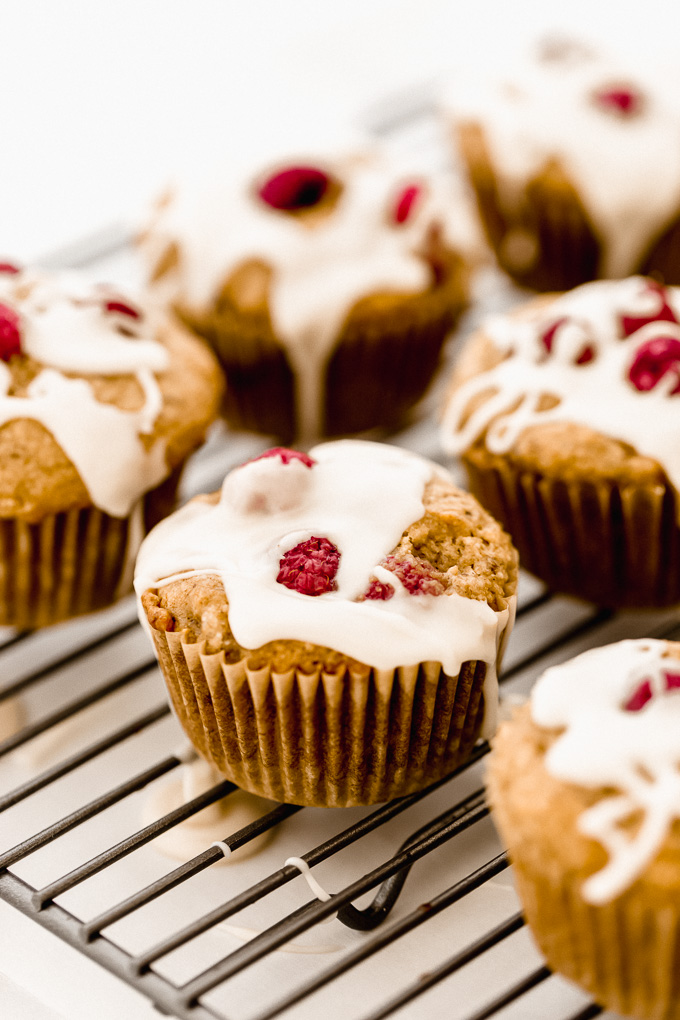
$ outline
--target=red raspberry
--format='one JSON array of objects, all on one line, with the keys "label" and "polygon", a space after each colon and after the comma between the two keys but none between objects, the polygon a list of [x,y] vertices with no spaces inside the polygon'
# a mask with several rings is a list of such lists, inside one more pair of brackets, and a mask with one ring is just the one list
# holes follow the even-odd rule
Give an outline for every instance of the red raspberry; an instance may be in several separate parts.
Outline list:
[{"label": "red raspberry", "polygon": [[621,316],[621,329],[623,337],[626,338],[644,326],[657,321],[667,321],[677,323],[678,319],[669,304],[666,289],[660,284],[653,280],[649,280],[645,290],[657,294],[659,298],[659,310],[651,315],[643,316]]},{"label": "red raspberry", "polygon": [[[649,700],[653,698],[650,680],[644,680],[637,688],[629,699],[624,705],[624,710],[633,712],[640,711]],[[666,690],[680,689],[680,674],[665,673]]]},{"label": "red raspberry", "polygon": [[424,189],[421,185],[416,184],[412,184],[404,187],[398,195],[393,208],[392,217],[395,223],[400,225],[406,222],[410,216],[416,202],[423,193]]},{"label": "red raspberry", "polygon": [[360,600],[382,600],[386,601],[392,598],[396,592],[392,585],[380,582],[374,578],[369,584],[367,591]]},{"label": "red raspberry", "polygon": [[258,194],[260,199],[272,208],[283,211],[295,211],[299,209],[311,207],[319,203],[328,190],[330,178],[323,170],[309,166],[298,166],[284,169],[268,178],[259,189]]},{"label": "red raspberry", "polygon": [[125,315],[135,319],[141,319],[141,312],[130,304],[121,300],[116,298],[116,299],[107,300],[104,305],[106,311]]},{"label": "red raspberry", "polygon": [[281,447],[275,447],[267,450],[257,457],[251,459],[248,463],[252,463],[261,459],[270,458],[278,456],[284,465],[288,465],[294,461],[299,461],[309,468],[313,467],[316,462],[308,455],[300,451]]},{"label": "red raspberry", "polygon": [[[540,336],[540,340],[548,353],[551,353],[556,332],[561,326],[570,320],[566,317],[562,317],[557,320]],[[594,348],[590,345],[585,345],[575,362],[578,365],[586,364],[593,360],[594,356]]]},{"label": "red raspberry", "polygon": [[417,595],[426,594],[438,596],[445,593],[446,587],[441,579],[441,575],[435,568],[425,561],[402,561],[393,556],[388,556],[381,565],[394,574],[410,594]]},{"label": "red raspberry", "polygon": [[337,585],[334,579],[338,569],[340,556],[338,549],[326,538],[312,537],[284,554],[280,561],[277,581],[290,589],[309,596],[317,596],[336,589]]},{"label": "red raspberry", "polygon": [[14,264],[8,262],[6,263],[0,263],[0,273],[13,274],[17,274],[21,271],[19,267]]},{"label": "red raspberry", "polygon": [[643,96],[629,85],[614,85],[598,90],[594,93],[594,100],[601,108],[618,116],[627,117],[635,116],[641,111],[643,103]]},{"label": "red raspberry", "polygon": [[671,396],[680,393],[680,339],[660,336],[652,339],[644,343],[638,348],[633,362],[629,371],[629,379],[638,391],[649,391],[655,388],[658,383],[667,372],[671,372],[675,376],[676,384],[671,391]]},{"label": "red raspberry", "polygon": [[8,362],[12,356],[21,354],[21,344],[20,321],[19,316],[15,310],[5,304],[0,304],[0,357],[3,361]]}]

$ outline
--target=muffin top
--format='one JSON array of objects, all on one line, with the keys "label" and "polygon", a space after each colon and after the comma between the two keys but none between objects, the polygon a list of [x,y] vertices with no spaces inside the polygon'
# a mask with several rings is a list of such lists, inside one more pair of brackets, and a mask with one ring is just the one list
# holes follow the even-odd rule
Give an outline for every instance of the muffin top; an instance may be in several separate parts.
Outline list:
[{"label": "muffin top", "polygon": [[[499,741],[525,775],[532,771],[527,755],[539,754],[547,776],[582,789],[558,791],[556,799],[568,812],[572,801],[577,807],[575,826],[580,835],[597,842],[606,854],[597,856],[598,865],[582,886],[583,899],[594,904],[608,902],[626,890],[646,870],[670,838],[677,854],[680,826],[680,644],[651,639],[629,640],[590,650],[565,663],[547,670],[535,685],[529,707],[499,732]],[[542,798],[536,794],[531,798],[539,814],[549,795],[545,789]],[[668,878],[668,861],[657,861],[660,882]],[[563,825],[555,818],[558,839],[566,844]],[[566,845],[563,857],[575,850]],[[511,775],[507,777],[508,788],[514,783]],[[528,825],[533,809],[527,808]],[[674,880],[677,886],[677,855]]]},{"label": "muffin top", "polygon": [[[324,148],[325,155],[303,149],[266,162],[242,158],[216,176],[176,185],[158,204],[151,222],[140,238],[140,250],[148,269],[153,294],[172,305],[197,332],[208,335],[214,325],[243,332],[242,318],[259,322],[262,332],[283,346],[298,383],[300,409],[317,407],[319,378],[349,315],[360,301],[370,320],[370,298],[376,302],[378,312],[397,297],[422,294],[463,266],[452,238],[467,237],[464,216],[448,181],[375,147],[354,144],[343,154]],[[313,435],[313,429],[302,427],[300,434]]]},{"label": "muffin top", "polygon": [[217,368],[211,355],[178,326],[154,316],[109,285],[94,285],[74,272],[52,273],[35,269],[21,269],[8,263],[0,264],[0,516],[36,521],[51,513],[92,505],[113,516],[125,517],[145,492],[154,487],[197,445],[216,408],[220,390]]},{"label": "muffin top", "polygon": [[671,79],[665,93],[659,83],[648,80],[642,64],[638,69],[599,52],[575,39],[554,38],[541,41],[531,52],[502,67],[482,67],[479,74],[453,80],[446,104],[459,124],[481,124],[490,157],[498,176],[503,201],[510,203],[521,196],[528,183],[553,168],[562,172],[577,190],[603,248],[599,270],[603,277],[623,277],[638,268],[649,244],[680,211],[680,117],[673,99],[677,89]]},{"label": "muffin top", "polygon": [[664,483],[666,478],[680,491],[680,288],[665,288],[652,279],[634,277],[619,281],[595,281],[562,295],[544,296],[511,313],[490,319],[464,350],[455,371],[441,437],[448,453],[459,453],[480,442],[492,453],[510,457],[524,468],[563,478],[615,479],[624,483]]},{"label": "muffin top", "polygon": [[311,660],[334,672],[341,658],[385,671],[426,661],[440,662],[448,674],[456,676],[464,660],[484,660],[493,672],[498,640],[513,614],[517,559],[507,535],[470,495],[457,489],[440,467],[405,450],[381,444],[348,440],[318,445],[308,455],[277,448],[229,473],[220,493],[196,499],[155,528],[143,544],[137,563],[135,587],[142,600],[144,617],[157,629],[187,631],[189,641],[206,641],[206,651],[223,652],[230,662],[247,656],[250,665],[266,659],[279,672],[295,666],[311,672]]}]

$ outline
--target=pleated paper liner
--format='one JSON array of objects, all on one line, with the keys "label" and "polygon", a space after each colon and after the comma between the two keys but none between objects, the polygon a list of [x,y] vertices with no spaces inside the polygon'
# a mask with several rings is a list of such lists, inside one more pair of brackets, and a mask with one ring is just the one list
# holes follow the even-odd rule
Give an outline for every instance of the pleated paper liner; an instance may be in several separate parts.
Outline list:
[{"label": "pleated paper liner", "polygon": [[522,566],[541,579],[554,591],[570,594],[607,607],[660,607],[680,602],[680,528],[678,524],[678,500],[673,490],[667,485],[620,486],[610,482],[564,481],[546,478],[536,473],[524,470],[475,447],[463,456],[471,491],[510,534],[518,550]]},{"label": "pleated paper liner", "polygon": [[226,305],[200,317],[184,311],[180,313],[187,325],[205,338],[219,359],[227,380],[223,412],[231,425],[272,435],[285,442],[351,434],[375,428],[395,428],[403,423],[409,410],[423,397],[438,367],[444,342],[467,302],[467,271],[461,258],[448,252],[444,279],[429,291],[415,295],[374,295],[358,302],[348,315],[326,366],[321,366],[322,414],[313,430],[301,428],[305,417],[296,411],[296,381],[285,351],[274,335],[269,317],[260,309],[252,316]]},{"label": "pleated paper liner", "polygon": [[664,896],[659,889],[654,896],[644,885],[634,888],[610,903],[596,906],[586,903],[580,895],[580,875],[565,876],[561,883],[515,863],[516,882],[528,923],[550,967],[582,986],[604,1007],[641,1020],[680,1020],[680,889],[676,889],[675,896]]},{"label": "pleated paper liner", "polygon": [[601,244],[576,191],[558,160],[550,160],[522,187],[517,186],[513,201],[508,201],[508,186],[499,181],[499,173],[493,163],[483,126],[477,122],[464,122],[456,128],[456,141],[465,162],[485,232],[502,268],[520,285],[541,291],[568,290],[598,276]]},{"label": "pleated paper liner", "polygon": [[377,803],[418,790],[450,772],[471,753],[480,731],[484,711],[482,691],[487,668],[484,662],[465,662],[456,678],[446,675],[436,662],[390,670],[346,669],[344,673],[274,673],[267,667],[251,670],[245,660],[230,665],[222,654],[205,654],[203,642],[187,643],[185,633],[152,631],[160,663],[176,713],[186,733],[201,755],[240,787],[266,798],[307,805],[340,806]]},{"label": "pleated paper liner", "polygon": [[145,531],[169,512],[174,502],[181,469],[177,468],[159,487],[147,495],[126,519],[113,517],[93,507],[70,510],[46,516],[35,524],[16,518],[0,518],[0,625],[28,629],[49,625],[109,605],[132,590],[134,560]]}]

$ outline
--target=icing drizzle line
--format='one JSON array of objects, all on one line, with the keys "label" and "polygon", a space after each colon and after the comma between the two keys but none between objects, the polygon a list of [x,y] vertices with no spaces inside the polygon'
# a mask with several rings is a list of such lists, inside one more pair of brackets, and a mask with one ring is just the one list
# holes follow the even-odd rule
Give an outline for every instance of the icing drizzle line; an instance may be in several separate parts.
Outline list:
[{"label": "icing drizzle line", "polygon": [[[639,276],[620,281],[598,281],[583,285],[545,305],[530,318],[497,317],[488,321],[483,330],[505,357],[495,368],[472,377],[454,392],[445,412],[442,434],[443,447],[451,454],[461,454],[486,431],[485,446],[493,453],[508,453],[526,427],[554,421],[579,423],[631,445],[640,454],[658,461],[676,490],[680,492],[680,403],[671,396],[678,379],[670,370],[650,390],[640,390],[630,381],[631,370],[640,348],[657,337],[680,341],[680,289],[666,287],[664,308],[673,308],[676,322],[656,317],[660,296],[651,281]],[[474,396],[491,389],[496,392],[465,420],[466,410]],[[547,394],[559,398],[555,407],[539,410],[540,398]],[[623,322],[632,323],[632,312],[644,323],[623,337]],[[590,348],[593,357],[583,361],[583,352]],[[564,320],[552,333],[558,319]]]},{"label": "icing drizzle line", "polygon": [[[596,905],[609,902],[625,891],[657,856],[674,822],[680,819],[680,690],[667,678],[679,672],[680,662],[668,656],[667,643],[656,639],[628,640],[586,652],[564,664],[546,670],[534,689],[531,701],[531,717],[542,728],[564,728],[546,754],[545,767],[554,777],[591,789],[612,789],[618,792],[604,796],[579,816],[579,832],[599,842],[609,855],[607,864],[583,883],[583,899]],[[649,686],[650,697],[638,709],[635,695]],[[639,824],[627,827],[624,823],[641,816]]]}]

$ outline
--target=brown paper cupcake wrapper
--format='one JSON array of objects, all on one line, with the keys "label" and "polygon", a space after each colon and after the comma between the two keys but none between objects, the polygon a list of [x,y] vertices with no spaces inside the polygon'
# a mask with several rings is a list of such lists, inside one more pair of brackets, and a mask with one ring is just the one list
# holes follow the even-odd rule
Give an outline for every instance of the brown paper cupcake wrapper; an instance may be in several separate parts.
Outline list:
[{"label": "brown paper cupcake wrapper", "polygon": [[219,359],[228,381],[222,410],[231,425],[272,435],[285,442],[356,433],[375,428],[395,428],[403,423],[408,411],[423,397],[439,365],[443,344],[467,302],[467,270],[459,259],[446,284],[438,290],[410,300],[407,295],[397,311],[357,314],[350,313],[325,368],[322,388],[322,413],[313,434],[303,424],[309,417],[296,408],[296,379],[283,349],[275,339],[268,319],[261,321],[242,316],[235,327],[233,315],[224,317],[217,312],[200,317],[181,312],[188,325],[206,339]]},{"label": "brown paper cupcake wrapper", "polygon": [[528,923],[550,967],[581,985],[604,1007],[643,1020],[680,1020],[680,917],[676,901],[644,902],[642,894],[629,893],[608,904],[593,906],[584,902],[575,883],[567,878],[556,885],[546,878],[515,864],[515,872],[518,889]]},{"label": "brown paper cupcake wrapper", "polygon": [[127,518],[114,518],[93,507],[67,511],[47,516],[37,523],[28,523],[16,518],[0,519],[0,625],[29,629],[47,625],[109,605],[132,589],[134,560],[145,531],[169,511],[175,497],[181,469],[177,468],[159,487],[146,495]]},{"label": "brown paper cupcake wrapper", "polygon": [[559,481],[545,478],[533,472],[521,471],[497,457],[485,464],[479,456],[463,455],[471,491],[510,534],[518,550],[522,566],[546,582],[551,589],[580,597],[606,607],[659,607],[680,602],[680,532],[677,499],[673,491],[665,485],[619,486],[609,482]]},{"label": "brown paper cupcake wrapper", "polygon": [[271,799],[307,805],[338,806],[377,803],[418,790],[450,772],[471,753],[480,730],[484,711],[482,693],[487,664],[480,662],[465,662],[457,677],[448,677],[435,662],[385,671],[304,674],[293,670],[279,675],[267,667],[252,671],[244,660],[235,664],[225,663],[223,654],[204,654],[204,642],[186,643],[186,633],[153,632],[161,669],[177,716],[191,741],[207,761],[243,789]]},{"label": "brown paper cupcake wrapper", "polygon": [[520,285],[542,291],[567,290],[598,276],[601,244],[576,191],[566,173],[557,161],[548,161],[538,174],[517,191],[511,202],[493,163],[482,124],[468,122],[457,126],[456,139],[466,164],[485,232],[502,268]]}]

